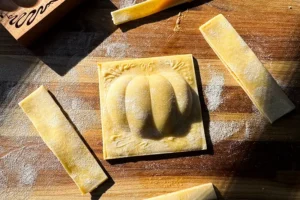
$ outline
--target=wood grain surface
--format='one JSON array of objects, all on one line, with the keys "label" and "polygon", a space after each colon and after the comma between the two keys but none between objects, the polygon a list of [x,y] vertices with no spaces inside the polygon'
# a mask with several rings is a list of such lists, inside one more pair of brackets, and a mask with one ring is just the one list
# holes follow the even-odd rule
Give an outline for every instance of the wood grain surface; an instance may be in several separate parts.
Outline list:
[{"label": "wood grain surface", "polygon": [[[300,36],[300,0],[219,0],[207,1],[195,0],[190,3],[172,8],[152,16],[116,27],[112,24],[110,12],[120,7],[130,4],[131,0],[86,0],[29,48],[21,47],[1,26],[0,31],[0,199],[102,199],[122,200],[127,199],[141,199],[179,190],[205,183],[211,182],[216,186],[220,199],[300,199]],[[192,53],[195,59],[206,133],[209,145],[209,151],[131,158],[104,162],[102,152],[101,125],[97,70],[96,65],[97,61],[170,55]],[[47,147],[41,140],[33,126],[18,106],[17,103],[41,85],[45,85],[56,98],[80,133],[111,178],[89,195],[82,196],[76,186]],[[219,13],[223,14],[232,24],[257,55],[296,106],[296,110],[271,125],[261,117],[246,94],[229,73],[200,34],[198,27],[205,22]],[[209,99],[206,92],[207,88],[215,86],[211,80],[216,76],[224,78],[224,86],[220,85],[221,89],[221,103],[214,109],[208,109]],[[182,14],[179,31],[173,31],[179,12]]]}]

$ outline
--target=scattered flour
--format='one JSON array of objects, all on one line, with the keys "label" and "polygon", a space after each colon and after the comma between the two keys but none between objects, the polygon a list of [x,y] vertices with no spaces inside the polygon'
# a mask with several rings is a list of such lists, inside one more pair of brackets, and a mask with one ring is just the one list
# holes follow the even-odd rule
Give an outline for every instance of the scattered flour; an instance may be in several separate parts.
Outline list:
[{"label": "scattered flour", "polygon": [[[0,110],[0,138],[1,142],[0,149],[0,200],[25,200],[30,199],[34,186],[41,182],[47,191],[47,185],[51,186],[56,178],[50,171],[64,171],[58,160],[44,143],[30,121],[17,104],[25,94],[30,94],[38,85],[43,84],[49,87],[60,103],[69,115],[81,133],[93,129],[100,129],[100,112],[93,107],[93,103],[88,100],[78,98],[76,94],[70,96],[70,92],[65,92],[70,88],[76,88],[79,82],[98,83],[97,68],[93,66],[95,62],[90,60],[81,62],[64,76],[59,75],[41,61],[37,60],[34,56],[20,56],[16,59],[10,59],[12,57],[2,58],[3,66],[0,70],[0,80],[6,85],[1,85]],[[103,49],[104,54],[120,57],[125,55],[122,49],[126,48],[122,44],[126,38],[121,37],[110,43],[105,44],[107,48]],[[114,52],[113,47],[120,47]],[[25,71],[24,62],[28,64]]]},{"label": "scattered flour", "polygon": [[136,120],[142,121],[146,120],[148,116],[148,112],[143,110],[145,109],[140,105],[142,105],[140,100],[136,98],[128,98],[125,100],[126,110],[126,111],[132,115]]},{"label": "scattered flour", "polygon": [[245,140],[253,139],[263,133],[265,129],[269,124],[269,123],[261,114],[256,108],[253,104],[252,108],[253,112],[250,118],[246,120],[224,121],[214,121],[210,122],[209,129],[209,131],[212,143],[215,144],[232,136],[236,133],[243,130],[244,134],[245,132],[244,139]]},{"label": "scattered flour", "polygon": [[23,168],[19,171],[21,172],[20,177],[20,182],[18,182],[22,185],[33,185],[35,181],[37,176],[37,172],[35,168],[30,164],[23,164],[25,165],[21,166]]},{"label": "scattered flour", "polygon": [[215,144],[231,136],[241,130],[241,129],[244,125],[244,121],[213,121],[215,122],[210,122],[209,129],[209,131],[212,143]]},{"label": "scattered flour", "polygon": [[[45,65],[36,64],[35,61],[27,73],[21,70],[25,67],[19,67],[16,62],[17,67],[11,68],[7,67],[0,70],[2,73],[0,80],[15,81],[21,80],[20,83],[2,87],[4,91],[5,98],[0,106],[0,138],[1,142],[0,151],[0,200],[25,200],[30,199],[34,187],[40,175],[42,174],[43,182],[44,187],[50,186],[56,177],[52,176],[51,171],[62,171],[64,170],[58,160],[50,151],[39,136],[30,121],[17,104],[21,97],[24,93],[29,94],[34,88],[29,86],[26,82],[30,82],[34,84],[43,84],[47,85],[48,82],[56,82],[58,89],[77,81],[77,77],[69,77],[67,80],[54,73],[50,68]],[[79,118],[87,115],[86,113],[81,113],[75,116]],[[59,100],[67,93],[61,90]],[[15,77],[10,74],[21,74],[25,77]],[[79,101],[71,106],[78,107]],[[45,175],[43,172],[47,171],[50,175]],[[71,71],[77,70],[75,67]],[[57,90],[53,91],[56,95]],[[100,126],[98,121],[97,126]]]},{"label": "scattered flour", "polygon": [[77,98],[73,98],[71,101],[70,99],[71,103],[71,108],[74,110],[93,110],[93,108],[89,101],[84,99]]},{"label": "scattered flour", "polygon": [[219,106],[219,105],[223,103],[222,94],[224,83],[224,77],[222,73],[211,72],[211,79],[205,89],[205,91],[204,91],[208,101],[208,105],[207,106],[210,112],[211,111],[215,111]]},{"label": "scattered flour", "polygon": [[120,0],[120,8],[123,8],[134,5],[136,2],[136,0]]},{"label": "scattered flour", "polygon": [[66,110],[71,120],[81,134],[83,135],[90,130],[102,129],[101,128],[101,123],[100,125],[101,119],[100,114],[101,113],[96,110],[77,110],[73,109],[75,110]]},{"label": "scattered flour", "polygon": [[257,59],[254,60],[248,63],[244,70],[244,75],[246,79],[250,82],[255,82],[255,81],[259,82],[263,77],[260,75],[263,74],[262,69],[263,66],[262,66],[261,62]]},{"label": "scattered flour", "polygon": [[269,124],[267,120],[264,117],[253,104],[252,109],[253,111],[252,116],[248,121],[247,119],[246,126],[245,135],[245,139],[249,139],[255,135],[256,134],[262,133],[267,125]]},{"label": "scattered flour", "polygon": [[116,42],[117,43],[112,43],[106,47],[106,55],[104,56],[109,57],[117,57],[122,58],[126,56],[126,50],[128,47],[128,45],[124,43],[120,43]]},{"label": "scattered flour", "polygon": [[121,58],[126,57],[130,46],[128,45],[127,41],[127,37],[126,33],[123,34],[116,37],[111,36],[107,38],[94,50],[96,53],[102,55],[103,53],[105,57],[110,57]]},{"label": "scattered flour", "polygon": [[[34,185],[38,176],[39,172],[42,170],[63,170],[59,162],[52,153],[45,153],[44,149],[47,148],[40,138],[34,137],[30,137],[26,139],[22,137],[17,137],[13,139],[15,141],[9,141],[11,145],[10,147],[7,147],[6,151],[0,155],[0,199],[11,200],[25,200],[29,199]],[[51,184],[52,180],[51,177],[47,177],[46,184]]]}]

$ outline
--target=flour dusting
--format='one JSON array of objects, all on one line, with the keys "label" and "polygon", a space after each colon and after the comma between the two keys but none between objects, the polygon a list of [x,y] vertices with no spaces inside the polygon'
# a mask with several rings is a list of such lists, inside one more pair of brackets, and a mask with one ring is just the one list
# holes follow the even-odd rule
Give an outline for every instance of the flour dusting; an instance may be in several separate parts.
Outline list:
[{"label": "flour dusting", "polygon": [[144,121],[146,120],[148,116],[148,112],[146,110],[146,113],[141,105],[139,100],[135,98],[129,98],[125,100],[126,110],[129,113],[133,115],[135,119],[140,121]]},{"label": "flour dusting", "polygon": [[100,112],[99,112],[96,110],[75,110],[71,109],[73,110],[66,110],[71,120],[81,134],[83,135],[90,130],[101,129],[101,125],[99,122],[101,121]]},{"label": "flour dusting", "polygon": [[106,56],[104,57],[109,57],[122,58],[127,56],[127,50],[128,50],[130,46],[128,44],[127,39],[127,35],[125,34],[123,34],[119,36],[115,38],[114,38],[111,36],[104,40],[94,51],[99,53],[96,54],[103,54]]},{"label": "flour dusting", "polygon": [[[26,200],[30,198],[32,190],[32,188],[35,184],[37,178],[40,171],[49,170],[62,170],[59,162],[51,152],[45,153],[43,150],[47,148],[40,138],[35,137],[31,137],[26,139],[20,137],[14,138],[14,142],[12,146],[8,147],[7,148],[5,153],[1,154],[0,161],[0,199],[11,200]],[[52,180],[48,179],[50,180],[45,180],[47,184],[51,184]]]},{"label": "flour dusting", "polygon": [[[53,92],[59,102],[68,114],[80,132],[84,133],[90,130],[100,129],[100,112],[94,108],[93,100],[80,98],[78,94],[70,95],[78,86],[80,81],[89,84],[98,82],[97,73],[97,67],[92,66],[99,60],[81,61],[77,66],[72,68],[65,76],[60,76],[48,66],[30,56],[21,56],[16,59],[5,61],[14,65],[1,68],[0,78],[2,82],[7,84],[1,86],[3,98],[1,98],[2,103],[0,106],[0,138],[1,142],[0,151],[0,200],[27,200],[32,198],[32,192],[37,184],[45,190],[52,186],[55,180],[60,177],[54,176],[52,172],[65,171],[58,160],[42,140],[31,122],[18,105],[17,103],[26,96],[35,90],[39,85],[43,84]],[[21,61],[27,61],[31,66],[25,71]],[[55,116],[52,123],[57,124]],[[122,43],[122,38],[117,41]],[[106,48],[101,50],[103,50],[105,55]]]},{"label": "flour dusting", "polygon": [[120,8],[123,8],[131,6],[135,4],[136,2],[136,0],[120,0]]},{"label": "flour dusting", "polygon": [[211,79],[205,89],[205,94],[207,98],[208,102],[207,108],[208,106],[209,111],[215,111],[217,108],[218,110],[219,105],[223,103],[222,95],[224,83],[224,77],[222,73],[220,73],[212,72]]},{"label": "flour dusting", "polygon": [[230,137],[236,133],[241,130],[241,129],[244,125],[244,121],[213,121],[215,122],[210,122],[209,129],[209,131],[212,143],[215,144],[225,139]]},{"label": "flour dusting", "polygon": [[37,171],[34,166],[33,166],[30,164],[23,164],[25,165],[21,166],[22,168],[20,176],[20,182],[18,182],[22,185],[33,185],[36,179],[37,175]]},{"label": "flour dusting", "polygon": [[106,51],[106,55],[104,56],[109,57],[117,57],[122,58],[126,56],[126,50],[128,47],[128,45],[124,43],[111,43],[111,44],[107,46]]},{"label": "flour dusting", "polygon": [[263,74],[262,67],[263,67],[261,63],[258,59],[253,59],[255,60],[250,61],[247,65],[244,70],[244,75],[246,79],[250,82],[255,82],[255,81],[259,82],[261,77],[261,74]]},{"label": "flour dusting", "polygon": [[248,121],[247,119],[246,126],[245,135],[245,139],[248,139],[252,137],[253,135],[258,134],[263,132],[265,128],[269,123],[268,122],[255,106],[253,104],[252,109],[253,111],[252,116]]}]

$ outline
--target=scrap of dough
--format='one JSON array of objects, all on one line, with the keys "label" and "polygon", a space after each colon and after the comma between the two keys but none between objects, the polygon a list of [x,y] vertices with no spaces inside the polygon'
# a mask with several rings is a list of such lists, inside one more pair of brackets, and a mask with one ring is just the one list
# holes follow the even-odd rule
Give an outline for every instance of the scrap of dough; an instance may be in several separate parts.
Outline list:
[{"label": "scrap of dough", "polygon": [[131,6],[124,8],[111,12],[112,17],[113,21],[114,24],[117,25],[131,21],[145,17],[156,13],[169,8],[183,3],[193,1],[191,0],[148,0],[141,3]]},{"label": "scrap of dough", "polygon": [[217,198],[214,188],[212,183],[209,183],[205,184],[182,190],[175,192],[159,196],[151,198],[145,199],[146,200],[216,200]]},{"label": "scrap of dough", "polygon": [[220,14],[207,22],[199,28],[205,39],[226,67],[241,86],[243,88],[254,104],[265,117],[272,123],[279,118],[296,108],[293,103],[292,103],[257,57],[224,16]]},{"label": "scrap of dough", "polygon": [[112,159],[125,157],[189,151],[203,150],[207,149],[196,80],[192,55],[177,55],[171,56],[147,58],[99,63],[99,83],[101,110],[103,145],[103,153],[104,159]]},{"label": "scrap of dough", "polygon": [[29,118],[39,133],[45,143],[59,160],[67,172],[79,188],[83,194],[90,192],[107,179],[106,175],[93,156],[76,132],[59,107],[50,95],[45,87],[41,86],[35,91],[19,103],[20,106]]}]

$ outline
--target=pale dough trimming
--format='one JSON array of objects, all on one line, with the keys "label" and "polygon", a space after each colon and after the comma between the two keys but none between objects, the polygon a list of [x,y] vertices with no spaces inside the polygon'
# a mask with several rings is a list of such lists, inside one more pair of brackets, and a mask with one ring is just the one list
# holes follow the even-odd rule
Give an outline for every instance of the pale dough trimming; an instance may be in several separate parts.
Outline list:
[{"label": "pale dough trimming", "polygon": [[166,9],[183,3],[193,1],[191,0],[146,0],[146,1],[139,3],[135,5],[124,8],[114,11],[111,13],[113,21],[114,24],[117,25],[148,16]]},{"label": "pale dough trimming", "polygon": [[217,197],[215,192],[214,187],[212,183],[206,183],[208,184],[204,184],[190,188],[167,194],[151,198],[145,199],[146,200],[217,200]]},{"label": "pale dough trimming", "polygon": [[107,179],[106,175],[93,156],[65,116],[59,107],[50,95],[45,87],[41,86],[35,91],[19,103],[20,106],[29,118],[39,133],[40,136],[53,153],[59,160],[69,175],[79,188],[82,193],[90,192]]},{"label": "pale dough trimming", "polygon": [[208,43],[223,63],[244,90],[261,113],[272,123],[279,118],[295,108],[294,104],[292,103],[257,57],[224,16],[220,14],[209,21],[200,27],[201,32]]}]

